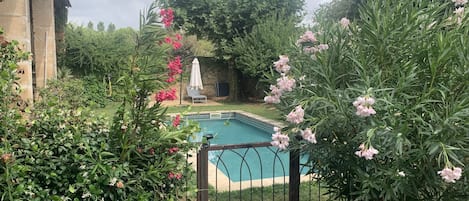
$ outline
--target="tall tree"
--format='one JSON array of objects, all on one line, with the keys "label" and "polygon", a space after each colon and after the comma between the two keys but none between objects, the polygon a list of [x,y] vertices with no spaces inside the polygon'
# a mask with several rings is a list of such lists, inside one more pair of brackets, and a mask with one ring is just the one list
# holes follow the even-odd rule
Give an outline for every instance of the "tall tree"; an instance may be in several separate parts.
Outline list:
[{"label": "tall tree", "polygon": [[227,61],[229,71],[232,76],[230,83],[230,99],[235,101],[238,100],[238,79],[236,75],[240,72],[235,70],[236,62],[234,53],[226,50],[232,47],[234,38],[243,38],[246,34],[251,32],[253,28],[258,22],[271,16],[281,16],[296,19],[299,23],[301,16],[301,11],[304,4],[304,0],[168,0],[169,5],[175,9],[175,24],[183,29],[189,34],[194,34],[201,38],[205,38],[213,42],[216,48],[215,52],[217,57]]},{"label": "tall tree", "polygon": [[250,33],[252,29],[260,20],[268,18],[270,16],[280,15],[286,18],[292,17],[299,21],[301,17],[300,11],[302,10],[304,4],[304,0],[168,0],[170,6],[174,8],[176,13],[174,21],[176,25],[181,27],[191,34],[206,38],[212,41],[218,47],[217,56],[231,56],[222,50],[232,44],[234,38],[243,37],[246,33]]},{"label": "tall tree", "polygon": [[87,25],[87,28],[93,30],[94,30],[94,26],[93,22],[89,21]]},{"label": "tall tree", "polygon": [[105,29],[105,27],[104,22],[99,22],[97,25],[97,29],[99,32],[103,32]]},{"label": "tall tree", "polygon": [[112,23],[110,23],[107,28],[107,32],[112,33],[110,32],[114,32],[116,30],[116,26]]}]

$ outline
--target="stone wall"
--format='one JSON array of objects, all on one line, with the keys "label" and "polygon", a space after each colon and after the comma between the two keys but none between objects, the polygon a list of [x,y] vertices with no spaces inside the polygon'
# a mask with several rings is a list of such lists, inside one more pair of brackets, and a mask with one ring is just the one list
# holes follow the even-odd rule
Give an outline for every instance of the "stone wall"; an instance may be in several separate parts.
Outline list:
[{"label": "stone wall", "polygon": [[[217,96],[216,89],[216,83],[220,82],[229,83],[229,78],[228,69],[227,65],[220,62],[212,58],[202,57],[198,57],[199,62],[200,66],[202,81],[204,88],[203,90],[200,90],[200,93],[209,97],[209,98],[213,98]],[[188,66],[189,72],[185,73],[186,79],[184,79],[187,85],[189,81],[190,75],[190,66]],[[184,95],[187,96],[186,92]]]},{"label": "stone wall", "polygon": [[46,87],[48,79],[56,79],[57,74],[56,53],[55,33],[54,12],[54,0],[32,0],[32,18],[34,38],[34,56],[36,72],[36,87],[41,88]]},{"label": "stone wall", "polygon": [[[31,52],[31,24],[30,19],[29,0],[4,0],[0,2],[0,26],[4,29],[5,33],[6,40],[17,40],[21,49],[25,51]],[[22,90],[21,97],[28,102],[33,100],[33,89],[32,82],[33,84],[32,73],[32,61],[26,61],[19,63],[18,71],[20,79],[19,82],[21,86]]]},{"label": "stone wall", "polygon": [[[25,51],[32,52],[32,60],[21,62],[18,69],[20,80],[19,80],[22,90],[22,98],[27,101],[32,101],[34,97],[33,83],[36,79],[36,87],[45,87],[47,79],[55,79],[57,74],[56,57],[54,11],[54,0],[2,0],[0,3],[0,26],[4,28],[5,34],[7,40],[17,40],[20,44],[20,48]],[[35,67],[35,75],[33,72],[33,62]]]}]

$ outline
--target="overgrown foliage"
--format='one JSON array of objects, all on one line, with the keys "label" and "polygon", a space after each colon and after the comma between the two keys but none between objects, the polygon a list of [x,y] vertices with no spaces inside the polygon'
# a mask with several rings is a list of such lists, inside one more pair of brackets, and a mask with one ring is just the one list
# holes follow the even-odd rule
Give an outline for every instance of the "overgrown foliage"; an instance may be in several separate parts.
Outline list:
[{"label": "overgrown foliage", "polygon": [[[307,33],[301,37],[301,45],[289,51],[275,65],[276,69],[287,75],[280,75],[273,70],[271,83],[277,80],[266,100],[275,103],[284,113],[291,124],[283,130],[277,130],[273,138],[275,146],[284,146],[290,144],[290,149],[299,149],[308,154],[315,165],[311,168],[311,173],[318,173],[329,187],[329,193],[338,198],[347,198],[353,200],[467,200],[469,196],[467,183],[469,176],[466,166],[469,162],[469,101],[468,46],[469,21],[463,4],[446,1],[397,1],[371,0],[364,2],[358,19],[350,24],[347,19],[326,24],[327,20],[317,19],[322,23],[315,27],[316,33]],[[306,140],[295,140],[298,135]]]},{"label": "overgrown foliage", "polygon": [[223,48],[228,47],[232,44],[234,38],[243,37],[245,33],[250,33],[255,25],[259,22],[272,16],[281,16],[287,18],[294,18],[298,21],[300,17],[298,12],[302,10],[304,0],[275,0],[261,1],[257,0],[253,1],[231,0],[217,0],[213,1],[205,0],[168,0],[169,6],[173,7],[176,13],[175,22],[176,26],[180,26],[190,34],[194,34],[200,37],[205,37],[216,44],[218,56],[230,56],[227,52],[223,52]]},{"label": "overgrown foliage", "polygon": [[264,73],[269,71],[272,62],[276,61],[278,57],[286,47],[290,46],[296,42],[296,36],[300,33],[300,29],[296,27],[295,20],[278,16],[272,16],[265,19],[261,20],[255,25],[253,27],[251,32],[245,34],[245,36],[236,38],[233,41],[233,46],[226,51],[235,56],[236,68],[240,69],[245,75],[256,78],[261,78]]},{"label": "overgrown foliage", "polygon": [[66,48],[63,54],[60,54],[58,60],[58,66],[61,68],[70,68],[74,74],[78,76],[95,76],[99,78],[106,78],[110,77],[114,82],[121,74],[122,70],[126,68],[130,63],[130,58],[135,46],[136,31],[130,28],[112,30],[112,24],[109,25],[109,31],[104,31],[104,24],[101,24],[103,30],[94,30],[93,28],[78,26],[72,24],[68,24],[65,31],[65,42]]},{"label": "overgrown foliage", "polygon": [[218,59],[226,61],[230,76],[229,85],[230,87],[229,100],[234,101],[238,101],[241,95],[239,87],[240,71],[236,69],[237,65],[235,61],[237,53],[229,50],[233,47],[235,38],[243,38],[248,34],[252,32],[254,26],[263,21],[274,16],[300,21],[302,8],[305,0],[255,0],[251,1],[237,0],[168,0],[168,5],[174,8],[176,14],[175,21],[175,25],[183,29],[189,34],[193,34],[200,38],[206,39],[212,42],[215,46],[215,55]]},{"label": "overgrown foliage", "polygon": [[160,28],[160,18],[158,14],[158,2],[154,2],[142,18],[142,24],[134,51],[129,56],[131,62],[122,71],[122,76],[117,80],[122,84],[124,95],[122,103],[110,126],[102,117],[96,117],[89,109],[81,96],[86,96],[86,89],[80,88],[80,80],[68,80],[65,86],[61,86],[59,82],[52,85],[36,105],[22,113],[7,101],[16,94],[12,85],[16,79],[15,72],[18,60],[25,59],[27,55],[16,48],[17,43],[1,41],[1,77],[2,100],[0,107],[0,200],[158,200],[181,200],[187,191],[192,191],[192,187],[185,182],[191,177],[192,171],[186,160],[186,155],[194,146],[185,140],[198,128],[193,125],[184,123],[179,115],[169,119],[164,108],[158,103],[152,105],[153,99],[149,98],[152,92],[163,89],[168,85],[161,77],[167,77],[168,71],[166,63],[172,55],[169,46],[161,43],[169,31]]}]

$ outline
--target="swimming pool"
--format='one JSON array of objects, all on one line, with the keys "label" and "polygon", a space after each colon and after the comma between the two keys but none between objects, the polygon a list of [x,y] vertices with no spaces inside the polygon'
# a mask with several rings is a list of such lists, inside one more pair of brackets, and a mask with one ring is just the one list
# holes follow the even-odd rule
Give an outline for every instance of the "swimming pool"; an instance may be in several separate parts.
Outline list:
[{"label": "swimming pool", "polygon": [[[209,161],[233,182],[288,176],[289,174],[289,152],[281,152],[276,148],[271,146],[269,147],[245,148],[225,150],[209,151]],[[204,114],[199,114],[188,117],[199,122],[201,130],[197,135],[198,139],[207,134],[212,134],[214,138],[209,141],[211,146],[218,145],[270,142],[273,131],[274,124],[255,118],[248,114],[243,114],[235,112],[230,113]],[[302,157],[300,163],[306,163],[306,157]]]}]

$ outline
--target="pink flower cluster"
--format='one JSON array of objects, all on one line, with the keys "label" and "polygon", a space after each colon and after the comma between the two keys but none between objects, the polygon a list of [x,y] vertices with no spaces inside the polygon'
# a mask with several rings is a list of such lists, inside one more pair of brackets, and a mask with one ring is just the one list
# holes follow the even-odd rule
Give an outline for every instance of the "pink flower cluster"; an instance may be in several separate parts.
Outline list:
[{"label": "pink flower cluster", "polygon": [[463,5],[467,3],[469,1],[467,0],[453,0],[451,1],[455,3],[455,6]]},{"label": "pink flower cluster", "polygon": [[177,147],[173,147],[169,149],[168,152],[168,153],[173,154],[178,152],[179,150],[179,148]]},{"label": "pink flower cluster", "polygon": [[295,86],[296,80],[292,78],[286,77],[283,73],[281,77],[277,79],[277,84],[278,88],[281,92],[288,91],[292,91]]},{"label": "pink flower cluster", "polygon": [[297,40],[297,44],[303,46],[303,51],[306,53],[310,53],[314,54],[328,49],[330,47],[326,44],[318,44],[316,47],[315,45],[318,41],[315,36],[313,32],[309,31],[307,31]]},{"label": "pink flower cluster", "polygon": [[280,103],[280,96],[282,95],[282,91],[276,86],[274,85],[270,85],[271,95],[265,97],[264,100],[267,103],[276,103],[274,104]]},{"label": "pink flower cluster", "polygon": [[173,21],[174,17],[174,13],[172,9],[170,8],[166,8],[168,9],[162,9],[160,10],[160,14],[162,17],[162,21],[165,27],[165,28],[169,28],[171,25]]},{"label": "pink flower cluster", "polygon": [[343,17],[339,22],[340,24],[344,29],[349,27],[350,21],[350,20],[345,17]]},{"label": "pink flower cluster", "polygon": [[376,112],[372,107],[372,106],[375,102],[375,100],[371,97],[367,96],[363,97],[359,96],[353,103],[357,110],[356,113],[356,115],[363,117],[365,117],[376,114]]},{"label": "pink flower cluster", "polygon": [[172,172],[169,172],[168,174],[168,178],[171,179],[175,179],[180,180],[182,177],[182,173],[178,173],[176,174]]},{"label": "pink flower cluster", "polygon": [[177,114],[173,120],[172,124],[175,128],[176,127],[180,125],[181,118],[179,114],[178,115]]},{"label": "pink flower cluster", "polygon": [[306,53],[310,53],[315,54],[315,53],[324,51],[328,49],[329,49],[329,48],[328,44],[319,44],[317,47],[313,46],[308,46],[303,48],[303,51]]},{"label": "pink flower cluster", "polygon": [[451,169],[447,167],[446,167],[442,170],[437,172],[442,178],[445,182],[450,183],[454,183],[461,178],[462,173],[462,169],[458,167],[455,167]]},{"label": "pink flower cluster", "polygon": [[272,146],[274,146],[282,150],[284,150],[288,147],[289,143],[289,139],[288,135],[283,134],[281,133],[281,129],[277,127],[274,127],[274,134],[272,134],[272,139],[273,141],[271,142]]},{"label": "pink flower cluster", "polygon": [[307,31],[297,40],[297,44],[308,43],[313,43],[317,42],[317,40],[313,32],[311,31]]},{"label": "pink flower cluster", "polygon": [[274,65],[276,69],[279,73],[288,73],[291,67],[288,64],[289,60],[288,56],[284,55],[280,55],[279,58],[280,59],[276,62],[274,62]]},{"label": "pink flower cluster", "polygon": [[155,96],[156,101],[158,102],[162,102],[166,100],[175,100],[176,98],[176,89],[171,89],[167,91],[163,90],[159,91]]},{"label": "pink flower cluster", "polygon": [[454,13],[459,17],[463,17],[464,13],[464,9],[465,11],[464,7],[460,7],[458,8],[454,11],[452,12]]},{"label": "pink flower cluster", "polygon": [[169,36],[165,37],[164,42],[168,44],[172,45],[173,49],[176,50],[181,48],[182,46],[181,39],[182,41],[182,37],[179,33],[175,35],[175,39],[174,39],[170,37]]},{"label": "pink flower cluster", "polygon": [[360,150],[355,152],[356,155],[360,157],[362,157],[368,160],[374,159],[373,158],[374,155],[379,153],[380,152],[371,146],[371,144],[367,149],[363,143],[359,146]]},{"label": "pink flower cluster", "polygon": [[270,88],[271,92],[270,93],[271,95],[265,97],[264,100],[267,103],[280,103],[280,98],[285,91],[292,91],[295,86],[296,80],[288,77],[284,74],[283,73],[281,77],[277,79],[277,85],[271,85]]},{"label": "pink flower cluster", "polygon": [[296,124],[298,124],[304,121],[304,111],[300,104],[299,105],[295,107],[295,109],[290,112],[287,116],[286,120],[289,122]]},{"label": "pink flower cluster", "polygon": [[316,138],[316,134],[312,132],[313,131],[309,128],[306,129],[301,131],[301,135],[303,139],[311,143],[316,144],[317,142]]},{"label": "pink flower cluster", "polygon": [[175,80],[174,76],[182,73],[182,65],[181,61],[180,56],[178,56],[173,60],[169,61],[169,62],[167,65],[167,66],[169,70],[168,76],[169,76],[166,82],[171,83],[175,81]]},{"label": "pink flower cluster", "polygon": [[467,0],[453,0],[451,1],[455,3],[456,10],[452,12],[456,15],[457,19],[457,24],[460,25],[462,24],[462,21],[464,17],[465,10],[464,5],[469,1]]}]

